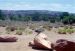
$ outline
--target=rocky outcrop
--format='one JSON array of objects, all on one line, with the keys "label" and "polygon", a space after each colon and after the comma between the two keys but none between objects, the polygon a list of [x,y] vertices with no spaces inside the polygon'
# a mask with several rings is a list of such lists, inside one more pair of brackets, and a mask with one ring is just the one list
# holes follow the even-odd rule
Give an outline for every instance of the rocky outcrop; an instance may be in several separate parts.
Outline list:
[{"label": "rocky outcrop", "polygon": [[55,49],[57,51],[75,51],[75,42],[70,40],[60,39],[58,40],[54,43],[51,44],[52,49]]}]

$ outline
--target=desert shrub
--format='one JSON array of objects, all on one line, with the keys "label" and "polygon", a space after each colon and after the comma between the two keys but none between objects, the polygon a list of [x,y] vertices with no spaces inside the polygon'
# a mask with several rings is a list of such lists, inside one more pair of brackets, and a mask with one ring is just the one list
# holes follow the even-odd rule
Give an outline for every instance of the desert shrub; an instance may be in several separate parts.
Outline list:
[{"label": "desert shrub", "polygon": [[43,28],[49,31],[53,28],[52,27],[47,25],[44,25]]},{"label": "desert shrub", "polygon": [[28,27],[33,30],[34,28],[35,27],[31,25],[31,26]]},{"label": "desert shrub", "polygon": [[69,28],[65,31],[70,34],[74,32],[74,30]]},{"label": "desert shrub", "polygon": [[18,35],[22,35],[24,33],[20,30],[17,30],[16,33]]},{"label": "desert shrub", "polygon": [[32,34],[34,32],[30,31],[29,30],[28,34]]},{"label": "desert shrub", "polygon": [[44,29],[40,28],[41,29],[36,29],[35,32],[40,33],[44,31]]},{"label": "desert shrub", "polygon": [[29,26],[30,29],[34,30],[39,26],[35,25],[33,25]]},{"label": "desert shrub", "polygon": [[67,26],[69,25],[63,27],[66,29],[69,29],[67,28],[72,29],[74,28],[71,26]]},{"label": "desert shrub", "polygon": [[18,28],[14,27],[8,26],[10,27],[6,27],[6,30],[9,31],[14,31]]},{"label": "desert shrub", "polygon": [[26,29],[24,32],[26,35],[34,33],[33,32],[33,31],[29,29]]},{"label": "desert shrub", "polygon": [[67,26],[64,26],[64,29],[68,29],[69,28],[68,24]]},{"label": "desert shrub", "polygon": [[25,30],[25,27],[19,27],[16,29],[23,31]]},{"label": "desert shrub", "polygon": [[10,34],[10,33],[9,29],[7,32],[6,30],[6,34]]},{"label": "desert shrub", "polygon": [[60,34],[64,34],[69,33],[70,34],[74,32],[73,28],[68,26],[64,27],[63,29],[59,29],[58,32]]},{"label": "desert shrub", "polygon": [[66,34],[66,30],[64,29],[59,29],[58,32],[60,34]]},{"label": "desert shrub", "polygon": [[16,35],[20,35],[27,34],[25,35],[29,34],[32,34],[33,33],[30,29],[26,28],[27,29],[21,28],[17,30],[16,31]]}]

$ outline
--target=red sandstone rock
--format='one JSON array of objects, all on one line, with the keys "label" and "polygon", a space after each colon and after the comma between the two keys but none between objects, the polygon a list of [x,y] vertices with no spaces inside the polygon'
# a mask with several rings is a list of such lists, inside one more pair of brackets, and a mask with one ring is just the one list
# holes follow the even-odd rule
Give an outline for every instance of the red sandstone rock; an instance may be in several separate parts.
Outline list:
[{"label": "red sandstone rock", "polygon": [[57,51],[75,51],[75,42],[70,40],[60,39],[61,40],[57,40],[54,44],[53,42],[52,45],[51,45],[53,49],[55,49]]},{"label": "red sandstone rock", "polygon": [[0,42],[16,42],[18,38],[14,36],[10,35],[11,36],[6,35],[2,35],[1,37],[0,35]]}]

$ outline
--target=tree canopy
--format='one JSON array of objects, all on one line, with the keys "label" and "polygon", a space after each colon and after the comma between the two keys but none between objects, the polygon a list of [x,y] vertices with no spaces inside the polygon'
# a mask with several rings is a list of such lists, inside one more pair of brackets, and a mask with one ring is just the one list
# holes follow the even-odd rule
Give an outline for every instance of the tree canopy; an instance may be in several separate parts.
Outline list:
[{"label": "tree canopy", "polygon": [[[28,14],[30,15],[26,14],[19,14],[21,13],[17,14],[9,14],[5,15],[2,11],[1,9],[0,12],[0,20],[6,20],[7,15],[8,17],[8,19],[16,21],[28,21],[26,22],[31,21],[49,21],[53,23],[56,22],[61,22],[65,24],[71,24],[75,23],[75,15],[70,14],[67,12],[63,12],[59,15],[61,16],[56,16],[59,14],[52,14],[51,12],[52,15],[44,13],[45,14],[37,12],[36,12],[33,14]],[[52,16],[53,15],[55,16]]]}]

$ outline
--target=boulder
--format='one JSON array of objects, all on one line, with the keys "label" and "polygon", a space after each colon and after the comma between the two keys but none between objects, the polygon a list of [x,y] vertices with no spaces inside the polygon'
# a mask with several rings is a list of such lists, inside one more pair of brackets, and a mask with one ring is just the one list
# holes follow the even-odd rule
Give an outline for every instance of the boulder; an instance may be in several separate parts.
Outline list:
[{"label": "boulder", "polygon": [[47,35],[43,34],[45,33],[41,33],[39,34],[34,38],[39,37],[40,37],[47,40],[48,39]]},{"label": "boulder", "polygon": [[62,39],[57,40],[54,44],[53,42],[51,45],[51,46],[54,50],[59,51],[75,51],[75,41]]},{"label": "boulder", "polygon": [[10,35],[11,36],[7,35],[3,35],[1,36],[0,37],[0,42],[16,42],[18,38],[14,36]]},{"label": "boulder", "polygon": [[47,36],[45,34],[41,33],[35,37],[34,40],[35,47],[39,48],[40,49],[51,49],[51,45],[50,47],[51,42],[49,42]]}]

